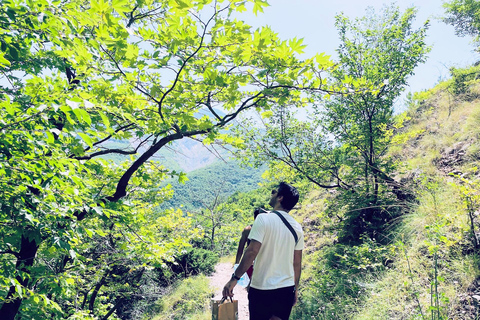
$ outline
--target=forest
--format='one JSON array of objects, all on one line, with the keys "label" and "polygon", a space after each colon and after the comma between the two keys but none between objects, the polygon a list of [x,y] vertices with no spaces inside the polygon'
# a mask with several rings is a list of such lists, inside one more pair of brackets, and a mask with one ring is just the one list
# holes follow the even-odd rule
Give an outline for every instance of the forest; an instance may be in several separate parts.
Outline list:
[{"label": "forest", "polygon": [[[263,0],[97,0],[1,0],[0,13],[0,320],[41,319],[131,320],[136,319],[211,319],[209,304],[213,293],[206,279],[219,261],[232,261],[242,228],[253,222],[254,208],[267,208],[269,193],[282,180],[297,186],[302,198],[291,214],[304,226],[306,244],[298,304],[294,307],[291,319],[429,319],[480,319],[480,171],[480,65],[450,69],[450,75],[430,89],[408,94],[404,112],[396,112],[395,105],[417,67],[424,63],[431,49],[427,41],[430,21],[417,21],[415,7],[402,10],[393,3],[379,11],[369,10],[357,19],[339,13],[334,19],[340,42],[334,58],[322,52],[306,58],[302,38],[283,39],[269,26],[255,29],[241,19],[242,12],[261,13],[270,4]],[[480,0],[451,0],[444,3],[442,21],[454,28],[458,36],[470,37],[477,50],[480,43]],[[200,146],[213,155],[187,161],[179,160],[180,152],[198,152]]]}]

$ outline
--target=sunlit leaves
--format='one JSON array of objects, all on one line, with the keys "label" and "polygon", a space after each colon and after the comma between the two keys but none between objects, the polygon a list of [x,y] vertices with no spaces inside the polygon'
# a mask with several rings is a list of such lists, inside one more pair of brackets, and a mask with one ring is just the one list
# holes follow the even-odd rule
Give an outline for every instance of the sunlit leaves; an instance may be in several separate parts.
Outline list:
[{"label": "sunlit leaves", "polygon": [[[332,67],[328,60],[298,59],[304,48],[301,38],[283,42],[269,27],[254,31],[245,22],[230,18],[233,11],[251,10],[261,13],[268,2],[256,0],[238,2],[199,0],[129,2],[124,0],[100,1],[67,0],[63,2],[39,0],[23,2],[1,2],[0,9],[0,59],[2,95],[0,99],[0,182],[1,222],[9,227],[0,229],[0,251],[24,252],[23,246],[30,246],[33,254],[29,268],[19,291],[11,281],[19,275],[14,255],[0,259],[2,273],[0,282],[7,293],[9,285],[22,296],[28,303],[28,317],[35,318],[40,311],[53,317],[86,315],[71,304],[80,289],[93,301],[83,306],[102,318],[114,300],[133,290],[138,283],[127,277],[159,266],[201,233],[191,224],[192,220],[179,211],[156,212],[154,206],[173,194],[170,188],[159,189],[157,184],[169,175],[175,175],[181,183],[188,180],[184,173],[173,171],[152,160],[156,152],[175,140],[190,137],[203,140],[205,144],[219,142],[239,147],[245,143],[244,139],[231,136],[230,126],[239,114],[254,108],[269,118],[276,104],[307,103],[312,100],[300,91],[322,91],[327,84],[318,78],[321,71]],[[102,294],[96,301],[91,290],[114,269],[126,277],[122,280],[115,276],[101,286]],[[35,281],[42,282],[33,289]],[[32,242],[21,242],[24,237]],[[32,290],[31,298],[25,295]]]},{"label": "sunlit leaves", "polygon": [[298,39],[294,38],[288,41],[288,43],[289,47],[295,52],[299,54],[303,53],[303,49],[307,47],[303,43],[303,39]]},{"label": "sunlit leaves", "polygon": [[4,67],[9,66],[11,65],[9,61],[5,58],[5,54],[4,52],[0,52],[0,67]]},{"label": "sunlit leaves", "polygon": [[475,0],[452,0],[444,3],[444,7],[447,15],[443,20],[445,22],[454,26],[457,34],[462,36],[469,35],[474,36],[476,41],[478,42],[478,37],[480,33],[480,19],[479,21],[480,3]]}]

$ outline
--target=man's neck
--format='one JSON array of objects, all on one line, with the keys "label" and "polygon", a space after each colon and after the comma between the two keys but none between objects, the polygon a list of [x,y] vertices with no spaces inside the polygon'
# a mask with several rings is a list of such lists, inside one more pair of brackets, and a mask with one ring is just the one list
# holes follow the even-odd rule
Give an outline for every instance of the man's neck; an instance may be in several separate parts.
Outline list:
[{"label": "man's neck", "polygon": [[281,205],[275,205],[273,208],[274,211],[283,211],[288,213],[288,211],[284,209]]}]

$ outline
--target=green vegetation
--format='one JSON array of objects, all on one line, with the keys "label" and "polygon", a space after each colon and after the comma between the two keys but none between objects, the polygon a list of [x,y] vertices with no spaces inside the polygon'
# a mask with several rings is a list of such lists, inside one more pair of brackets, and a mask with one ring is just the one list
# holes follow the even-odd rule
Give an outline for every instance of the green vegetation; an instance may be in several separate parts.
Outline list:
[{"label": "green vegetation", "polygon": [[165,183],[171,184],[173,191],[173,197],[161,205],[162,208],[174,207],[175,208],[182,207],[186,210],[192,212],[206,209],[217,197],[222,203],[231,195],[236,192],[245,192],[253,189],[257,189],[259,184],[262,180],[263,167],[257,168],[242,168],[237,162],[233,161],[226,162],[218,161],[210,165],[193,171],[188,174],[188,183],[180,183],[176,180],[167,180]]},{"label": "green vegetation", "polygon": [[171,190],[157,187],[168,177],[175,176],[183,182],[185,175],[155,158],[158,152],[170,148],[175,141],[191,138],[206,144],[219,143],[232,147],[244,142],[232,135],[229,128],[239,116],[252,109],[268,111],[279,103],[295,103],[303,98],[303,91],[325,92],[331,88],[318,77],[330,68],[331,62],[318,56],[303,60],[298,59],[303,47],[302,40],[283,41],[268,27],[254,30],[236,17],[249,8],[255,13],[268,4],[264,0],[230,1],[190,0],[174,1],[114,0],[20,1],[9,0],[0,2],[0,200],[0,319],[41,318],[47,313],[51,319],[79,318],[117,319],[126,317],[133,301],[159,294],[150,292],[156,280],[155,273],[204,235],[192,219],[178,210],[157,211],[158,206],[170,196]]},{"label": "green vegetation", "polygon": [[479,42],[480,30],[480,18],[479,14],[480,10],[480,3],[475,0],[453,0],[443,4],[446,10],[446,15],[443,20],[446,23],[450,24],[454,26],[456,31],[456,35],[463,36],[469,35],[474,37],[474,41]]},{"label": "green vegetation", "polygon": [[[301,61],[302,40],[283,41],[268,27],[253,30],[236,16],[251,7],[255,14],[268,4],[262,0],[232,2],[204,0],[161,1],[9,1],[0,2],[0,288],[0,319],[59,319],[208,319],[211,293],[206,275],[211,274],[220,258],[233,254],[242,229],[253,222],[253,209],[266,206],[272,186],[285,179],[299,187],[303,198],[292,214],[303,224],[306,232],[305,263],[298,306],[293,311],[292,319],[479,319],[480,260],[479,254],[480,170],[480,67],[451,68],[451,78],[432,89],[410,95],[407,112],[394,116],[393,105],[417,65],[423,62],[429,49],[425,44],[428,22],[413,30],[414,8],[401,12],[393,6],[354,21],[341,14],[336,21],[340,38],[337,62],[322,54]],[[255,165],[258,169],[241,169],[237,162],[210,164],[211,159],[194,160],[204,168],[188,173],[172,149],[198,143],[238,149],[238,160]],[[449,22],[461,33],[479,37],[478,0],[454,0],[445,4]],[[295,109],[316,103],[309,121],[297,119]],[[252,123],[240,115],[258,113],[261,119]]]},{"label": "green vegetation", "polygon": [[478,201],[479,181],[477,168],[479,164],[478,149],[480,130],[476,124],[479,120],[478,100],[472,98],[478,89],[478,83],[469,82],[464,93],[452,96],[451,89],[459,81],[453,72],[453,78],[446,83],[441,83],[427,94],[416,94],[408,111],[402,116],[405,125],[395,133],[402,139],[394,139],[398,144],[390,148],[389,155],[399,160],[396,175],[414,196],[408,203],[402,216],[394,222],[386,236],[389,240],[387,244],[381,244],[368,238],[359,245],[350,246],[339,243],[335,244],[336,236],[331,236],[339,229],[336,221],[343,219],[344,211],[331,211],[339,197],[323,192],[312,193],[312,199],[306,199],[296,214],[302,217],[309,236],[306,261],[306,274],[301,290],[302,301],[294,310],[293,319],[438,319],[477,319],[480,315],[480,308],[472,296],[478,288],[476,281],[480,276],[477,233],[478,217],[471,214],[480,209]]},{"label": "green vegetation", "polygon": [[383,228],[402,213],[394,207],[396,202],[406,197],[393,177],[396,162],[386,154],[393,138],[393,130],[402,124],[395,121],[393,106],[394,101],[405,88],[407,78],[412,75],[415,67],[424,61],[429,49],[425,42],[428,20],[419,28],[414,30],[415,9],[408,9],[402,13],[397,7],[391,6],[378,13],[369,11],[365,17],[352,20],[343,15],[336,16],[336,25],[339,31],[338,64],[330,76],[336,85],[344,88],[345,92],[326,99],[324,95],[316,97],[317,103],[308,120],[299,120],[288,105],[277,108],[271,117],[264,121],[265,129],[256,129],[252,124],[239,131],[240,136],[248,136],[243,155],[256,161],[268,163],[273,170],[280,164],[289,167],[300,176],[308,180],[318,187],[339,191],[339,210],[345,210],[349,213],[342,222],[343,226],[339,240],[344,243],[360,243],[363,235],[383,241]]},{"label": "green vegetation", "polygon": [[152,318],[147,318],[154,320],[207,320],[211,319],[211,315],[209,302],[213,294],[212,290],[209,286],[209,280],[204,276],[199,276],[186,279],[177,284],[171,293],[166,296],[166,298],[158,301],[156,307],[159,313]]}]

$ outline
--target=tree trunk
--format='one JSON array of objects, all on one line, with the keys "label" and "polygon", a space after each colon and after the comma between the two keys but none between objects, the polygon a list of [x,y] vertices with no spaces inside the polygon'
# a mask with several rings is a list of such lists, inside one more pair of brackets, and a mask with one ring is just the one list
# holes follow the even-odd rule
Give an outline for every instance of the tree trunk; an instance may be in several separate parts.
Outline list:
[{"label": "tree trunk", "polygon": [[376,173],[375,172],[373,173],[374,179],[374,192],[373,203],[372,203],[374,206],[377,205],[378,200],[378,196],[379,186],[378,177]]},{"label": "tree trunk", "polygon": [[[34,239],[30,240],[29,237],[23,234],[21,240],[21,244],[20,251],[17,257],[16,269],[22,272],[29,273],[29,268],[33,265],[36,254],[39,246]],[[5,320],[13,320],[17,314],[20,308],[23,299],[19,297],[15,297],[16,290],[16,286],[10,286],[9,291],[5,299],[4,303],[0,309],[0,319]],[[27,287],[29,283],[29,278],[17,276],[16,279],[20,283],[22,287]]]},{"label": "tree trunk", "polygon": [[211,250],[214,250],[214,244],[215,230],[215,226],[212,227],[211,240]]}]

